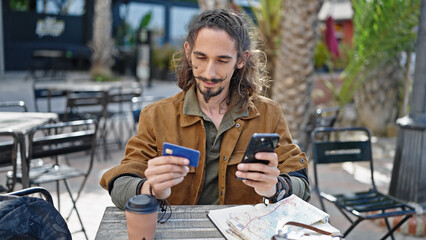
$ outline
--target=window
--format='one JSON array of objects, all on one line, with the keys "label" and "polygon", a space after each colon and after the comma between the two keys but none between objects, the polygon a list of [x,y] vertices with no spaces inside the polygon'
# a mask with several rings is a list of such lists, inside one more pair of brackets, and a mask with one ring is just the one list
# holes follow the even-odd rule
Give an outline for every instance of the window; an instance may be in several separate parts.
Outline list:
[{"label": "window", "polygon": [[79,16],[84,15],[85,11],[85,0],[64,0],[60,1],[54,0],[37,0],[36,10],[38,14],[39,13],[47,14],[66,15]]},{"label": "window", "polygon": [[9,2],[9,6],[11,10],[16,11],[25,11],[34,10],[35,8],[35,0],[10,0]]},{"label": "window", "polygon": [[9,3],[10,9],[14,11],[23,11],[21,12],[30,11],[35,11],[41,14],[66,15],[79,16],[84,15],[85,11],[86,0],[63,0],[59,1],[55,0],[10,0]]},{"label": "window", "polygon": [[187,34],[187,27],[189,23],[195,15],[200,14],[201,10],[197,8],[174,7],[172,7],[170,13],[171,11],[170,26],[170,39],[171,43],[179,45],[183,44],[183,40],[184,41]]},{"label": "window", "polygon": [[142,19],[147,13],[151,11],[152,15],[147,28],[153,32],[152,38],[153,42],[164,42],[165,21],[164,23],[165,15],[165,10],[164,6],[157,4],[149,4],[136,2],[132,2],[127,4],[120,4],[120,18],[126,22],[129,27],[127,31],[131,31],[125,34],[134,35],[139,27],[140,23]]}]

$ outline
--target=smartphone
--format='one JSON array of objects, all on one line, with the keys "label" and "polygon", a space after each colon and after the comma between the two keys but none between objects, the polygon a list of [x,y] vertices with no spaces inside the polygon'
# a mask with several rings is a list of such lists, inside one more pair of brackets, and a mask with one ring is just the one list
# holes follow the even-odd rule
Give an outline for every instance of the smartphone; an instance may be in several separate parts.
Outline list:
[{"label": "smartphone", "polygon": [[[274,133],[256,133],[254,134],[253,134],[247,147],[243,158],[241,162],[242,163],[258,163],[269,164],[269,161],[265,160],[259,160],[255,158],[255,154],[259,152],[274,152],[276,148],[280,138],[278,134]],[[239,178],[237,177],[238,180],[244,180],[244,178]]]},{"label": "smartphone", "polygon": [[267,164],[270,162],[266,160],[259,160],[255,158],[255,154],[259,152],[274,152],[277,145],[279,141],[280,137],[278,134],[274,133],[256,133],[254,134],[253,134],[247,147],[244,156],[242,160],[242,163],[260,163]]}]

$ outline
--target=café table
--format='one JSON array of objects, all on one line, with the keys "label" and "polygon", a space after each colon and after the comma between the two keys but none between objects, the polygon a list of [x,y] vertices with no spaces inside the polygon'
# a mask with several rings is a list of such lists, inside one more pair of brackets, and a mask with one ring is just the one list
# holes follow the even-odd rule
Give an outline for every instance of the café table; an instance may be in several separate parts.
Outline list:
[{"label": "caf\u00e9 table", "polygon": [[[230,205],[172,205],[172,214],[169,220],[162,224],[158,223],[157,225],[155,239],[224,239],[224,237],[207,216],[210,210],[230,207]],[[116,207],[111,206],[106,208],[95,238],[95,240],[107,239],[124,240],[128,240],[125,212]]]},{"label": "caf\u00e9 table", "polygon": [[47,89],[48,107],[47,105],[48,110],[51,109],[50,93],[56,91],[61,91],[69,93],[82,92],[97,92],[102,94],[107,97],[112,90],[123,91],[131,89],[136,89],[140,88],[139,82],[129,81],[114,81],[98,82],[87,79],[82,80],[77,80],[55,81],[50,81],[37,84],[36,89]]},{"label": "caf\u00e9 table", "polygon": [[22,182],[23,188],[29,187],[29,176],[30,160],[27,152],[26,139],[28,135],[37,129],[37,127],[42,126],[47,123],[58,120],[58,114],[54,113],[28,112],[0,112],[0,131],[5,131],[14,132],[17,136],[21,160]]}]

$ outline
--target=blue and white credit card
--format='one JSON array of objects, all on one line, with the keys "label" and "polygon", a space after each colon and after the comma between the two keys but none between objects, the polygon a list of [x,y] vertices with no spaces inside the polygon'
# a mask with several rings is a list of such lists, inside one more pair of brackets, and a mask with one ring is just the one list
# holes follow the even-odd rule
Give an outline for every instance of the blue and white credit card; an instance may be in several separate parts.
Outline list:
[{"label": "blue and white credit card", "polygon": [[199,159],[200,155],[200,151],[181,146],[165,142],[163,144],[163,156],[165,156],[169,155],[187,158],[190,161],[189,166],[196,167],[198,166]]}]

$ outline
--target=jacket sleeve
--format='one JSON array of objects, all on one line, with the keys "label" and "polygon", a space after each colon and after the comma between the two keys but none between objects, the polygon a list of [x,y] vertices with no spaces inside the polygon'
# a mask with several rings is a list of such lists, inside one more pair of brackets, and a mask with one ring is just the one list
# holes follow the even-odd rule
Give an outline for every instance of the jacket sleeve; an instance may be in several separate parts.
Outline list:
[{"label": "jacket sleeve", "polygon": [[114,188],[111,189],[110,192],[111,199],[114,204],[114,205],[123,210],[127,201],[132,197],[136,195],[138,195],[139,189],[138,188],[143,180],[139,178],[130,176],[123,176],[114,180]]},{"label": "jacket sleeve", "polygon": [[301,152],[300,148],[296,145],[292,143],[292,138],[282,111],[280,111],[280,116],[278,120],[276,128],[276,132],[280,135],[280,142],[275,152],[277,153],[278,157],[278,168],[281,173],[287,173],[290,177],[293,190],[293,194],[294,194],[306,201],[310,199],[310,192],[308,176],[308,162],[305,153]]}]

